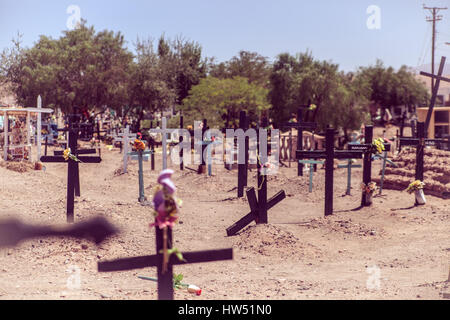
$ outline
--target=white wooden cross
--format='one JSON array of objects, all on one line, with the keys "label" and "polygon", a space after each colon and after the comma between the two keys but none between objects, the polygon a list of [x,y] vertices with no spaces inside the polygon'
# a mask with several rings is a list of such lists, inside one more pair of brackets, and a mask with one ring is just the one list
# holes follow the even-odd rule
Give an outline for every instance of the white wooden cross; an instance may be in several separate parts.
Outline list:
[{"label": "white wooden cross", "polygon": [[128,126],[124,129],[124,133],[120,133],[114,138],[114,142],[122,142],[123,148],[122,146],[123,154],[123,173],[127,173],[127,165],[129,154],[128,156],[130,140],[131,141],[132,141],[136,138],[136,134],[130,133],[129,130],[129,126]]},{"label": "white wooden cross", "polygon": [[150,129],[149,132],[152,133],[160,133],[162,136],[162,152],[163,170],[167,169],[167,135],[168,133],[172,133],[178,130],[179,129],[167,129],[167,121],[166,117],[162,117],[162,125],[161,129]]}]

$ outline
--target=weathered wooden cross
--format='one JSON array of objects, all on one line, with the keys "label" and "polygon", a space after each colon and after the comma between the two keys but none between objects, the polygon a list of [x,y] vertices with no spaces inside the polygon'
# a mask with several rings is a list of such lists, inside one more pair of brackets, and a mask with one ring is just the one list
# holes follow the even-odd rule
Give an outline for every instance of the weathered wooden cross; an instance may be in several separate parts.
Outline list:
[{"label": "weathered wooden cross", "polygon": [[127,168],[129,153],[130,142],[134,141],[136,138],[136,134],[130,132],[129,124],[124,130],[123,133],[119,133],[114,139],[114,142],[121,142],[123,151],[123,168],[122,173],[127,173]]},{"label": "weathered wooden cross", "polygon": [[[245,135],[244,142],[244,147],[238,146],[237,154],[238,164],[238,180],[237,197],[243,197],[244,193],[244,187],[247,186],[248,178],[248,171],[249,149],[249,138]],[[240,111],[239,126],[244,132],[248,129],[248,123],[246,113],[245,111]],[[239,154],[242,149],[244,152],[244,157]],[[240,163],[241,158],[245,159],[244,163]],[[237,143],[243,143],[238,141],[237,141]]]},{"label": "weathered wooden cross", "polygon": [[436,101],[439,89],[441,79],[443,81],[450,82],[450,79],[446,78],[442,76],[444,69],[446,59],[447,58],[443,56],[441,59],[440,65],[439,67],[438,74],[436,75],[430,73],[424,72],[420,72],[420,74],[431,78],[433,82],[433,79],[437,80],[436,81],[433,88],[430,105],[428,109],[427,115],[425,123],[425,137],[429,136],[427,134],[431,118]]},{"label": "weathered wooden cross", "polygon": [[[246,193],[250,208],[250,212],[238,221],[228,228],[226,229],[228,237],[234,235],[245,227],[253,221],[254,221],[258,224],[263,223],[265,217],[260,216],[261,213],[259,204],[254,187],[247,189]],[[266,212],[280,202],[286,197],[285,192],[282,190],[275,195],[266,202],[266,207],[264,211]]]},{"label": "weathered wooden cross", "polygon": [[[365,128],[365,144],[351,143],[348,144],[349,150],[354,150],[363,152],[364,156],[363,161],[363,182],[366,186],[371,182],[372,162],[373,158],[372,157],[372,153],[373,147],[372,143],[373,137],[373,126],[367,125]],[[368,202],[364,192],[362,195],[361,206],[369,206],[372,204]],[[385,151],[390,151],[391,145],[387,143],[384,144]]]},{"label": "weathered wooden cross", "polygon": [[[173,266],[175,265],[208,262],[233,259],[233,253],[232,248],[216,250],[189,252],[182,252],[184,260],[179,260],[174,254],[170,255],[166,272],[163,271],[163,249],[164,239],[163,230],[156,227],[156,255],[127,258],[109,261],[98,262],[98,272],[123,271],[157,266],[158,280],[158,300],[173,300],[174,296],[173,277]],[[171,249],[173,241],[172,236],[172,230],[168,227],[167,234],[167,249]]]},{"label": "weathered wooden cross", "polygon": [[335,130],[329,127],[326,132],[326,147],[325,151],[306,151],[298,150],[296,153],[298,159],[325,159],[325,206],[324,213],[325,211],[325,216],[332,215],[333,211],[333,183],[334,163],[334,159],[342,159],[357,158],[361,159],[363,154],[361,150],[356,150],[334,151],[334,138]]},{"label": "weathered wooden cross", "polygon": [[[303,122],[302,119],[302,108],[306,108],[304,107],[299,107],[297,110],[297,122],[292,122],[284,123],[280,126],[287,128],[293,129],[293,128],[297,129],[297,150],[303,150],[303,132],[302,134],[303,129],[309,129],[314,130],[317,126],[317,124],[313,122]],[[300,162],[298,162],[298,176],[303,176],[303,164]],[[289,150],[291,150],[291,146],[289,146]]]},{"label": "weathered wooden cross", "polygon": [[421,122],[417,122],[417,138],[400,138],[400,142],[401,146],[411,146],[416,147],[416,160],[415,179],[418,180],[423,181],[424,177],[424,150],[425,146],[435,146],[439,142],[450,142],[450,139],[429,139],[425,138],[425,123]]},{"label": "weathered wooden cross", "polygon": [[[74,222],[74,198],[77,189],[76,185],[78,184],[78,194],[79,192],[79,177],[78,162],[71,159],[65,160],[61,154],[60,156],[42,156],[40,159],[41,162],[61,163],[68,162],[67,194],[67,205],[66,210],[67,218],[67,222],[71,223]],[[77,151],[79,129],[73,128],[69,125],[69,148],[71,149],[71,153],[75,155],[83,163],[101,163],[101,157],[95,157],[77,156],[81,153]]]},{"label": "weathered wooden cross", "polygon": [[325,161],[309,160],[299,160],[297,161],[303,164],[309,164],[309,192],[311,193],[312,191],[313,183],[314,165],[321,164],[325,163],[323,162]]},{"label": "weathered wooden cross", "polygon": [[[250,188],[247,192],[247,197],[250,206],[251,212],[238,221],[227,229],[227,235],[230,236],[235,234],[254,220],[258,224],[268,224],[268,215],[267,217],[268,210],[283,200],[286,196],[284,190],[279,191],[278,193],[268,200],[267,199],[267,172],[263,171],[265,170],[264,164],[267,160],[261,154],[261,142],[258,135],[258,149],[257,154],[259,154],[257,164],[258,174],[257,172],[258,194],[258,198],[256,198],[256,193],[254,188]],[[262,127],[267,127],[266,123],[267,119],[263,119]],[[267,144],[267,139],[263,143]]]}]

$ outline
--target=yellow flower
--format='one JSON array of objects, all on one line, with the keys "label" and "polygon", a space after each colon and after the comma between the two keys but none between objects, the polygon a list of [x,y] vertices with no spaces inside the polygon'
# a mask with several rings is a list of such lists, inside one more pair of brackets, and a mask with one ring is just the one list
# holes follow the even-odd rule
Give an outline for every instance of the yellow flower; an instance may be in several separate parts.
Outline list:
[{"label": "yellow flower", "polygon": [[65,149],[63,155],[64,159],[67,161],[69,158],[71,154],[71,149],[69,148],[67,149]]}]

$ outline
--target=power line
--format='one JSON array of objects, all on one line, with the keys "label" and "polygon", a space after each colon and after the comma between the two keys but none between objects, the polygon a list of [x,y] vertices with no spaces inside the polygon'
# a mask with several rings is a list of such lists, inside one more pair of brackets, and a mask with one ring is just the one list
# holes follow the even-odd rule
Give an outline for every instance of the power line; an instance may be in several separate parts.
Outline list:
[{"label": "power line", "polygon": [[[436,31],[436,22],[442,20],[442,15],[438,15],[439,11],[449,9],[446,7],[427,7],[423,4],[423,9],[425,10],[429,10],[432,15],[432,17],[427,17],[426,20],[428,22],[432,22],[433,27],[432,32],[432,52],[431,73],[434,74],[434,67],[435,53]],[[431,81],[431,92],[433,92],[434,86],[434,78],[432,78]]]}]

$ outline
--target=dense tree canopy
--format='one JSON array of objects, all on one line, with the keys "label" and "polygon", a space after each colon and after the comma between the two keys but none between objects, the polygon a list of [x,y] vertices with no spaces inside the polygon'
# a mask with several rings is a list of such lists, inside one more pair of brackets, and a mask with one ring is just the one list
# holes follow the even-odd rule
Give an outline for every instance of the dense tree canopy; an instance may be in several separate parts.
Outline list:
[{"label": "dense tree canopy", "polygon": [[201,80],[199,84],[195,86],[190,90],[189,95],[183,102],[182,109],[183,113],[186,117],[186,123],[192,123],[195,119],[200,121],[204,118],[208,119],[209,124],[221,128],[226,127],[232,127],[235,123],[239,116],[239,110],[246,110],[251,121],[256,122],[261,114],[262,111],[267,110],[270,106],[267,100],[268,90],[256,84],[249,83],[247,78],[240,77],[236,77],[229,79],[221,79],[210,76]]},{"label": "dense tree canopy", "polygon": [[274,63],[270,79],[271,83],[270,100],[272,105],[271,116],[276,125],[288,121],[300,106],[316,105],[317,111],[316,121],[322,129],[328,125],[346,130],[358,128],[366,117],[367,113],[367,99],[363,93],[367,93],[366,83],[359,81],[352,81],[347,75],[338,72],[338,65],[325,61],[315,61],[310,53],[304,53],[294,57],[288,54],[281,54]]},{"label": "dense tree canopy", "polygon": [[127,89],[132,59],[132,55],[124,46],[124,40],[120,32],[116,34],[109,31],[104,31],[96,33],[93,27],[88,27],[83,23],[80,27],[71,31],[65,31],[60,39],[55,40],[45,36],[41,36],[38,42],[30,49],[19,49],[11,60],[9,69],[6,73],[7,80],[12,83],[14,90],[20,103],[27,106],[35,106],[36,97],[40,94],[45,102],[46,106],[59,108],[65,112],[70,112],[75,107],[86,109],[100,108],[106,105],[112,108],[118,108],[128,102]]},{"label": "dense tree canopy", "polygon": [[428,99],[428,95],[427,90],[420,81],[415,78],[413,73],[409,71],[406,66],[402,66],[397,72],[391,67],[386,68],[379,59],[374,66],[362,67],[357,72],[356,77],[359,81],[366,82],[369,88],[368,98],[382,108],[383,111],[386,108],[403,105],[410,106],[424,104]]}]

